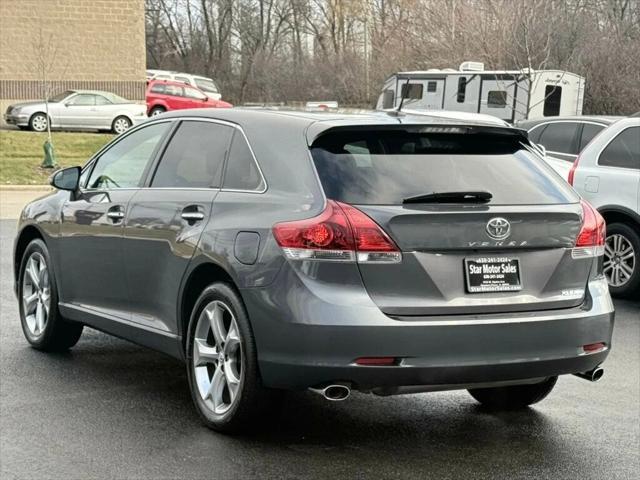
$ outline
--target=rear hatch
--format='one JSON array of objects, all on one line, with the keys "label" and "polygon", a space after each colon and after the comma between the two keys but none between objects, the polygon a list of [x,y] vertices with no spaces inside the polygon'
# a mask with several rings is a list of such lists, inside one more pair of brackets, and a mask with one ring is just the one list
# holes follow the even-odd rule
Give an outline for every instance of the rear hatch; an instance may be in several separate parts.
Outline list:
[{"label": "rear hatch", "polygon": [[402,125],[397,127],[343,128],[328,130],[315,139],[311,147],[312,156],[327,198],[355,206],[376,222],[392,239],[402,253],[402,261],[395,263],[360,263],[359,268],[364,284],[373,301],[387,314],[397,316],[510,312],[573,307],[583,302],[592,258],[573,258],[572,251],[582,224],[582,208],[576,193],[536,155],[518,130],[492,127],[443,127]]}]

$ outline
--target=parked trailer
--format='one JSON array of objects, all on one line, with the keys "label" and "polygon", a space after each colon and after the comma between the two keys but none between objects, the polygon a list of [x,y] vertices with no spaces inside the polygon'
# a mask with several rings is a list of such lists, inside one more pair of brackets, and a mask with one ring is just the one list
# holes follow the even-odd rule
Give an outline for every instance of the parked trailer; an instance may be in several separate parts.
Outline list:
[{"label": "parked trailer", "polygon": [[453,69],[399,72],[391,75],[386,81],[377,103],[377,108],[383,110],[398,109],[402,100],[402,108],[417,110],[449,110],[474,113],[488,114],[512,123],[518,120],[565,115],[581,115],[583,106],[585,79],[577,74],[559,70],[505,70],[487,71],[481,62],[464,62],[457,71]]}]

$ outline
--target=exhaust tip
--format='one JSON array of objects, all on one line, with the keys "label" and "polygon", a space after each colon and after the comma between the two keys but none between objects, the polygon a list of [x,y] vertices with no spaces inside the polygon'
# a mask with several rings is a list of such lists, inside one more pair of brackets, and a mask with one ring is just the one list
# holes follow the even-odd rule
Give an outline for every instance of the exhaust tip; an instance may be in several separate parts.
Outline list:
[{"label": "exhaust tip", "polygon": [[326,386],[318,388],[309,388],[309,390],[324,397],[327,401],[342,401],[347,399],[350,395],[350,387],[346,385],[336,384],[331,384]]},{"label": "exhaust tip", "polygon": [[597,382],[603,377],[604,373],[604,369],[600,367],[596,367],[591,370],[586,372],[576,373],[574,375],[580,378],[593,382]]}]

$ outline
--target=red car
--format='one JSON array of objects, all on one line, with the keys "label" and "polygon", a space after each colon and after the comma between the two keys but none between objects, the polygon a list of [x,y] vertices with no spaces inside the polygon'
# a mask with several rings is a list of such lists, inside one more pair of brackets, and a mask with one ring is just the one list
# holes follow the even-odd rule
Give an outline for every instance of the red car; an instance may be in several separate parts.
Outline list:
[{"label": "red car", "polygon": [[154,80],[149,82],[146,93],[147,115],[154,116],[167,111],[194,108],[229,108],[233,106],[229,103],[221,100],[215,100],[208,97],[204,92],[197,88],[183,83],[161,80]]}]

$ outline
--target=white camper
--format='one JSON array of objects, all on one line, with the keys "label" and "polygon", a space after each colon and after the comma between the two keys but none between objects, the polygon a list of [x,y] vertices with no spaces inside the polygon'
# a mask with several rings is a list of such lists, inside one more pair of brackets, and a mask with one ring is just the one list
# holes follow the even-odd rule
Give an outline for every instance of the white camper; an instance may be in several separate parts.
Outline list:
[{"label": "white camper", "polygon": [[492,71],[484,70],[484,64],[477,62],[463,62],[457,71],[453,69],[400,72],[391,75],[386,81],[377,103],[377,108],[384,110],[397,109],[402,101],[402,109],[421,110],[448,110],[492,115],[508,122],[533,118],[582,114],[585,81],[583,77],[569,72],[558,70],[508,70]]}]

